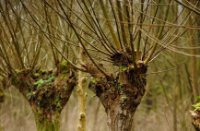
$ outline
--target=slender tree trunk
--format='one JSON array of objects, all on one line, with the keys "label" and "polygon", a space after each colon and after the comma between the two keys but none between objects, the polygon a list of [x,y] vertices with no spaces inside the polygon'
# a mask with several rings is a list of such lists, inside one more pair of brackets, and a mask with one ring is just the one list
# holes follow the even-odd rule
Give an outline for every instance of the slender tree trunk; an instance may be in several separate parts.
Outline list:
[{"label": "slender tree trunk", "polygon": [[[86,81],[84,76],[82,72],[80,71],[78,71],[77,74],[78,78],[77,83],[78,81],[77,88],[77,92],[79,100],[79,106],[80,104],[79,110],[80,108],[79,113],[80,111],[79,118],[79,122],[78,131],[86,131],[86,103],[87,95],[84,88],[86,85]],[[83,51],[81,48],[78,56],[79,58],[79,62],[82,63],[83,63]]]},{"label": "slender tree trunk", "polygon": [[78,81],[77,92],[79,100],[80,107],[78,108],[80,109],[79,112],[80,112],[79,117],[79,122],[78,131],[86,131],[86,95],[84,90],[84,86],[85,82],[84,81],[84,77],[81,71],[80,71],[76,74],[78,74]]},{"label": "slender tree trunk", "polygon": [[106,111],[108,118],[108,124],[110,128],[111,131],[131,131],[133,121],[133,117],[136,110],[136,109],[140,103],[145,91],[144,86],[145,88],[146,82],[145,74],[147,70],[147,66],[142,65],[138,68],[134,69],[129,69],[123,72],[119,73],[118,78],[109,78],[97,80],[92,82],[89,87],[90,87],[100,99]]},{"label": "slender tree trunk", "polygon": [[[196,49],[192,49],[194,50],[191,50],[191,54],[194,55],[191,59],[191,74],[192,90],[192,96],[193,98],[192,103],[197,102],[199,103],[199,101],[196,101],[196,97],[200,95],[200,93],[198,81],[199,67],[197,66],[198,64],[197,58],[194,56],[199,53],[197,52],[200,50]],[[196,131],[200,131],[200,113],[199,109],[197,110],[191,111],[192,121],[192,123]],[[189,33],[191,46],[194,47],[199,46],[198,44],[200,41],[199,35],[200,33],[199,31],[193,32],[195,31],[190,31]],[[200,24],[199,15],[195,14],[192,14],[191,18],[189,19],[190,24],[193,25],[199,26]],[[191,0],[190,2],[195,6],[198,8],[200,8],[200,5],[198,0]]]},{"label": "slender tree trunk", "polygon": [[[198,62],[196,57],[195,56],[197,53],[198,55],[198,51],[197,49],[193,49],[192,48],[191,53],[193,55],[191,59],[191,73],[192,89],[192,93],[194,94],[192,94],[194,98],[198,96],[200,92],[199,93],[198,80],[198,69],[197,62]],[[200,42],[199,35],[199,31],[190,31],[188,35],[189,35],[190,41],[191,46],[194,47],[198,46],[200,45],[196,44]],[[194,14],[190,17],[189,22],[190,22],[189,24],[198,26],[200,25],[199,16],[195,14]],[[189,2],[194,3],[192,4],[198,8],[200,7],[199,1],[197,0],[192,0]]]}]

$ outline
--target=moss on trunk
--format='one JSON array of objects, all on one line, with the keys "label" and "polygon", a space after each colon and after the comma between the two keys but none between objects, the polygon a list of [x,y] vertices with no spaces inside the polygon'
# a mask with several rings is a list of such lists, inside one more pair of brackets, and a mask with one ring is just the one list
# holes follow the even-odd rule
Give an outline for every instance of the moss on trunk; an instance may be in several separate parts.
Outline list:
[{"label": "moss on trunk", "polygon": [[135,113],[136,109],[140,103],[143,96],[145,92],[146,78],[145,76],[147,69],[146,65],[141,64],[136,68],[128,68],[119,73],[117,77],[115,78],[108,78],[96,79],[90,83],[90,88],[100,99],[105,109],[108,116],[108,120],[109,126],[111,131],[131,131],[134,113]]},{"label": "moss on trunk", "polygon": [[34,112],[35,119],[36,123],[37,131],[60,131],[60,113],[58,113],[54,112],[54,113],[51,117],[51,118],[48,117],[47,119],[46,117],[44,118],[43,114],[37,113],[39,112]]},{"label": "moss on trunk", "polygon": [[19,71],[14,74],[7,79],[11,79],[11,84],[13,85],[22,93],[25,98],[29,103],[34,113],[35,117],[35,119],[38,131],[55,131],[59,130],[60,124],[60,115],[62,110],[68,101],[69,98],[74,88],[77,83],[76,77],[74,71],[71,70],[66,67],[66,68],[61,70],[61,72],[57,72],[41,70],[34,71],[26,70]]}]

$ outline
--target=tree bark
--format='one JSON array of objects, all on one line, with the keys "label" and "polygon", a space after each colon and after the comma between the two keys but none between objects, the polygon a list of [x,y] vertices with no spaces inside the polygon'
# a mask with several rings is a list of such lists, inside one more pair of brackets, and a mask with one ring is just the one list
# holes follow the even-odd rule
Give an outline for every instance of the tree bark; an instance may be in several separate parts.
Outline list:
[{"label": "tree bark", "polygon": [[190,111],[192,118],[192,123],[196,131],[200,131],[200,111],[196,110],[198,111]]},{"label": "tree bark", "polygon": [[33,73],[28,70],[23,70],[12,76],[11,77],[11,84],[14,85],[25,98],[29,103],[31,107],[35,117],[36,126],[38,131],[59,131],[60,125],[60,115],[62,110],[68,101],[69,98],[74,88],[77,83],[76,77],[74,72],[71,72],[71,70],[66,70],[58,74],[51,71],[37,71]]},{"label": "tree bark", "polygon": [[36,123],[37,131],[60,131],[60,113],[54,112],[51,117],[52,118],[43,118],[43,114],[42,116],[39,112],[34,112],[34,115]]},{"label": "tree bark", "polygon": [[77,89],[77,93],[79,101],[79,113],[80,111],[79,116],[79,120],[78,131],[86,131],[86,94],[84,89],[85,83],[84,77],[82,73],[82,72],[79,71],[77,74],[78,74],[78,80]]},{"label": "tree bark", "polygon": [[131,129],[133,121],[133,117],[136,110],[136,109],[140,103],[145,91],[146,80],[145,76],[147,69],[146,65],[142,65],[135,69],[129,69],[123,72],[120,72],[116,78],[102,78],[99,80],[94,80],[94,81],[90,83],[90,89],[98,96],[106,111],[108,118],[108,124],[109,126],[111,131],[131,131]]}]

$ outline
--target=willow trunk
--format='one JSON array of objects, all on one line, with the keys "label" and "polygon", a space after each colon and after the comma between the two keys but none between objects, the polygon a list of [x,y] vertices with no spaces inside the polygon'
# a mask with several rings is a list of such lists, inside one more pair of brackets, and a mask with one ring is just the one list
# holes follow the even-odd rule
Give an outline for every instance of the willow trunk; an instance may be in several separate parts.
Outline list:
[{"label": "willow trunk", "polygon": [[108,125],[110,129],[110,131],[131,131],[133,121],[133,117],[136,110],[136,109],[140,103],[145,91],[146,79],[145,75],[147,70],[147,66],[141,66],[140,68],[134,69],[130,69],[123,72],[119,73],[118,77],[114,78],[115,79],[109,78],[103,79],[94,82],[90,84],[90,89],[92,89],[99,98],[105,109],[108,117]]}]

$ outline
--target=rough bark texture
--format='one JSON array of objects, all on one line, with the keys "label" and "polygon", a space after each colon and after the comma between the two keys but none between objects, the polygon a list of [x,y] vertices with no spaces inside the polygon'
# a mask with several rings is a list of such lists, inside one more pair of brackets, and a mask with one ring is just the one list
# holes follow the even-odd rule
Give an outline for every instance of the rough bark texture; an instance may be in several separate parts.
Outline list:
[{"label": "rough bark texture", "polygon": [[32,108],[33,111],[35,116],[36,124],[38,131],[58,131],[60,126],[60,114],[62,110],[66,104],[77,82],[75,74],[72,70],[66,69],[64,70],[63,71],[59,73],[51,71],[39,70],[36,71],[24,70],[17,72],[15,75],[9,76],[10,81],[11,79],[11,84],[15,86],[19,91],[27,100]]},{"label": "rough bark texture", "polygon": [[190,112],[192,117],[192,123],[196,131],[200,131],[200,111],[196,110],[198,111],[192,111]]},{"label": "rough bark texture", "polygon": [[108,123],[111,130],[112,131],[130,131],[132,126],[133,118],[133,116],[137,107],[140,103],[145,91],[146,80],[145,76],[147,69],[146,65],[140,64],[139,64],[137,68],[131,68],[119,73],[117,78],[102,78],[102,79],[91,82],[90,87],[100,99],[105,108],[106,112],[108,116]]}]

